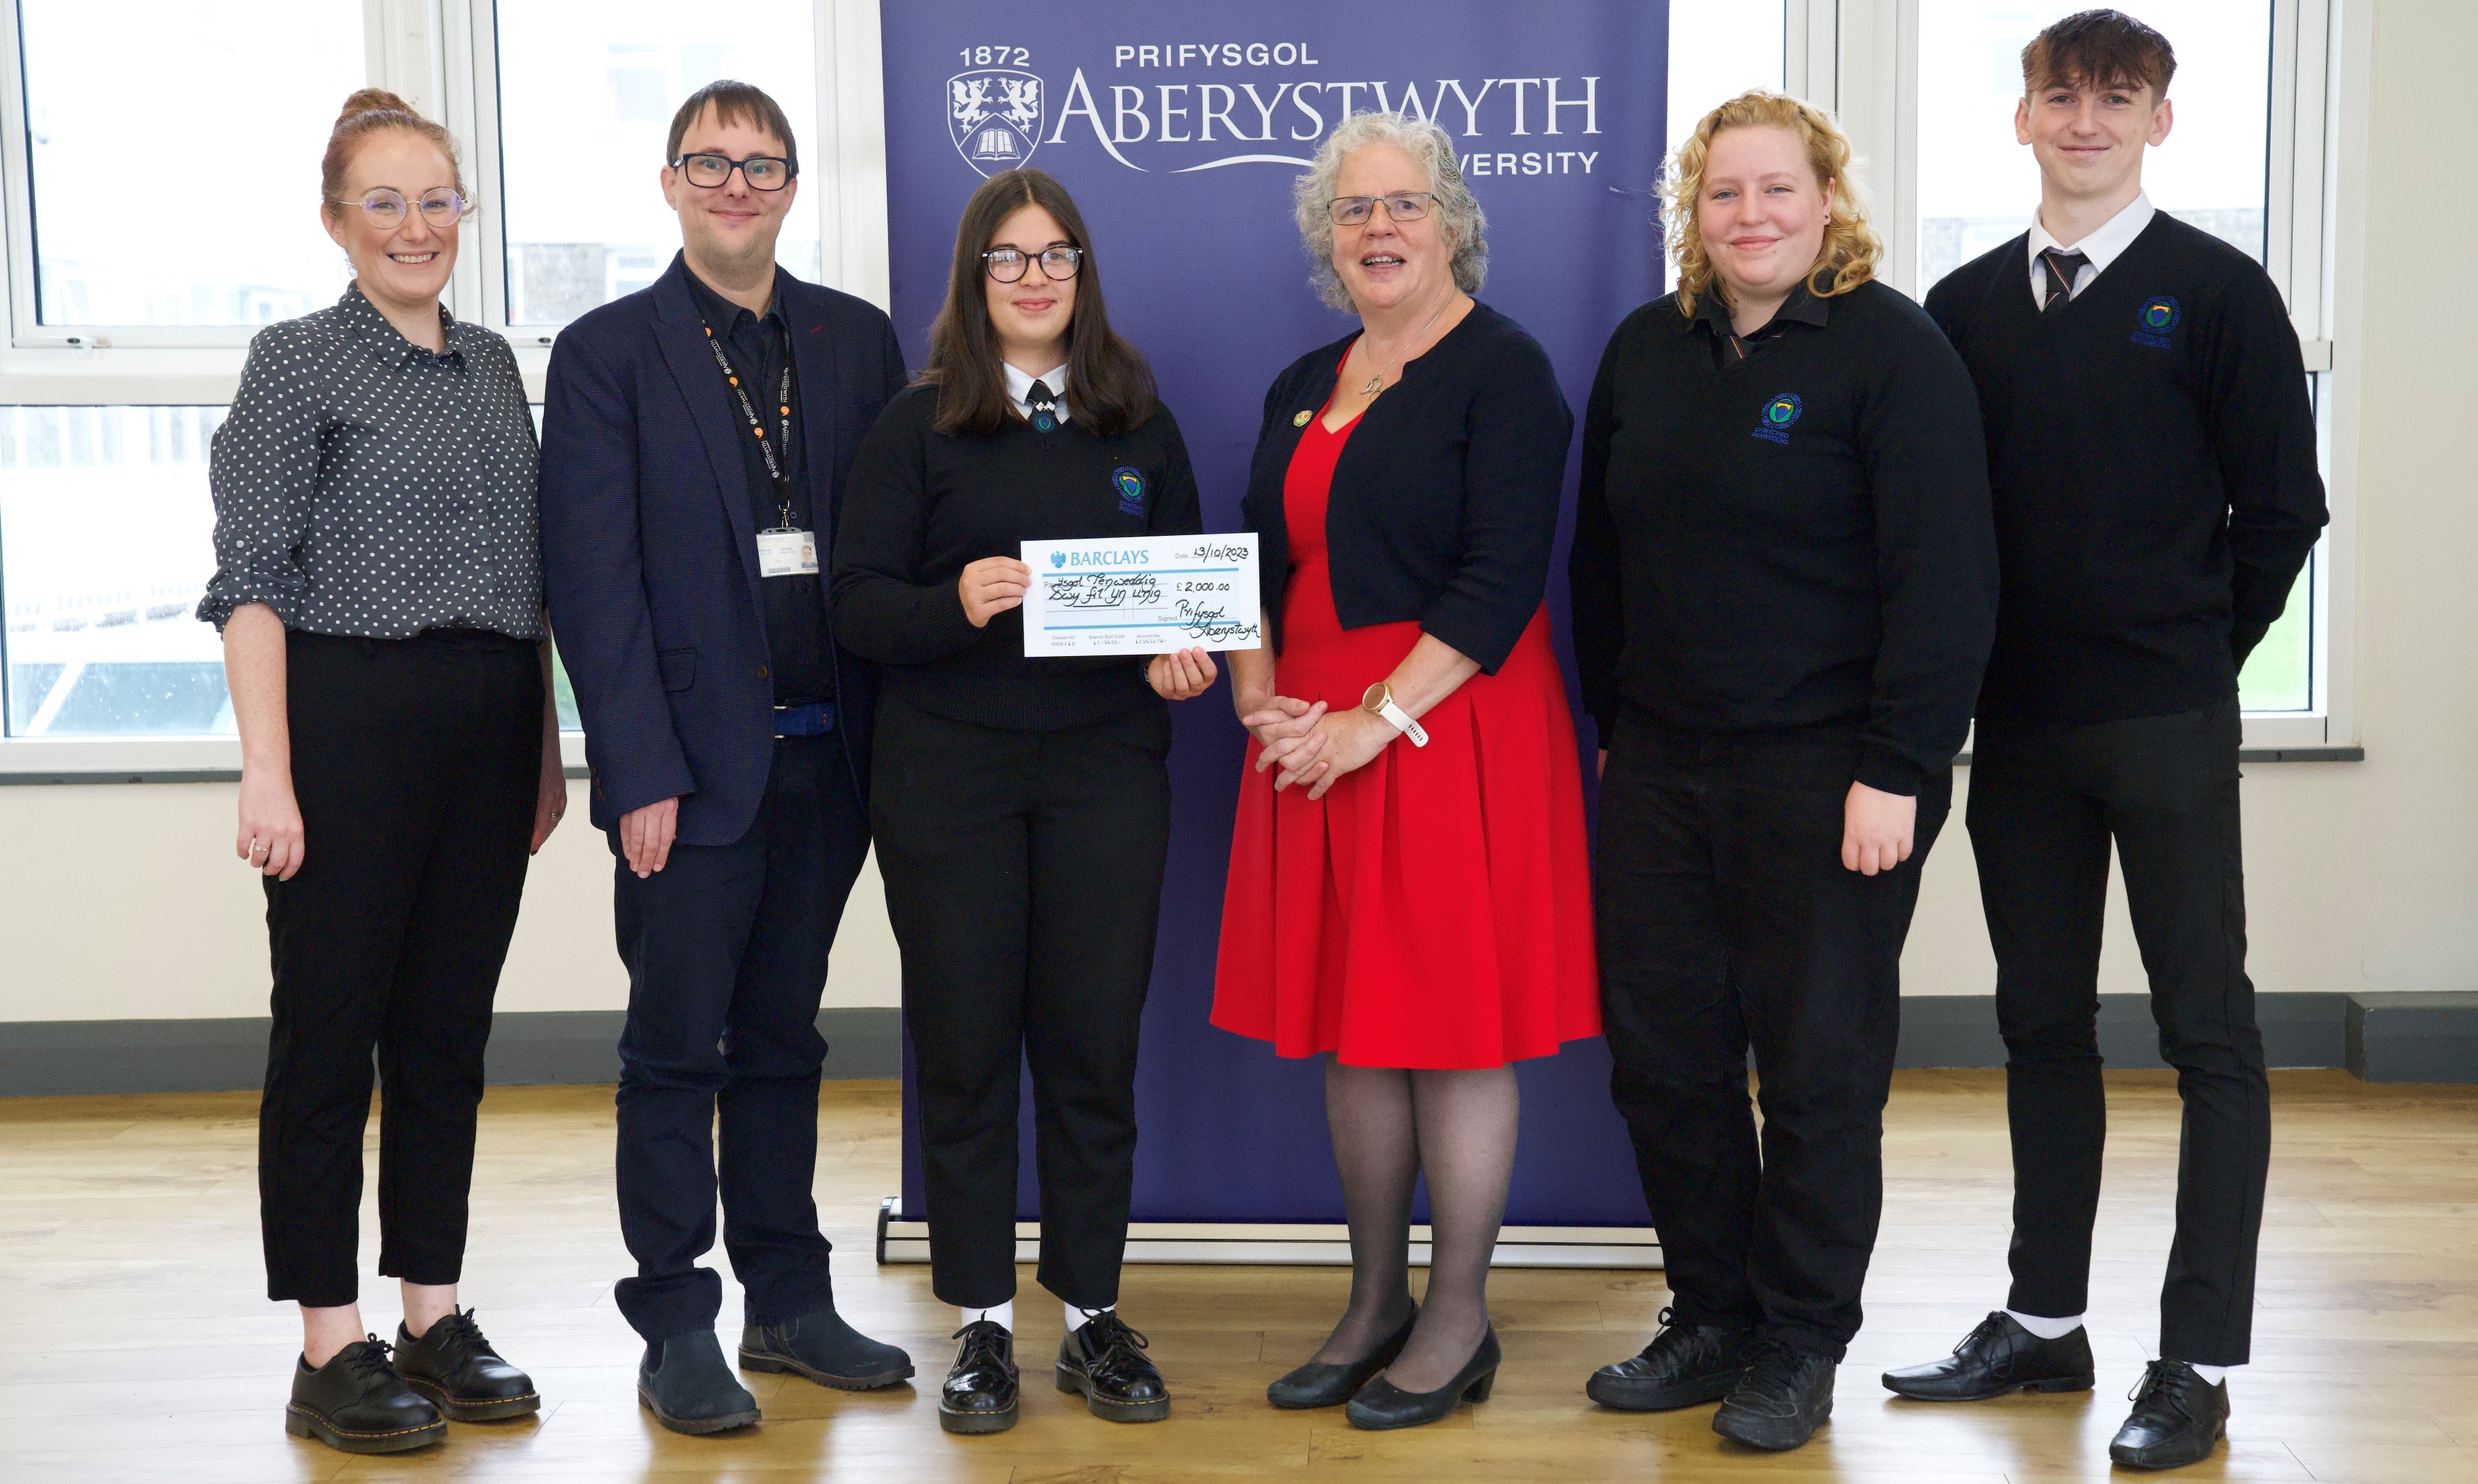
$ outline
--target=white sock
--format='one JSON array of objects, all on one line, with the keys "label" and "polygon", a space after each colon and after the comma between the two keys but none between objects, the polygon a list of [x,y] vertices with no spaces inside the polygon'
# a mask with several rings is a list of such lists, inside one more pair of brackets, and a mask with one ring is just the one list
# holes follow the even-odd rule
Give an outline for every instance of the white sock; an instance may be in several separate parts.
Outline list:
[{"label": "white sock", "polygon": [[1063,1305],[1066,1330],[1072,1334],[1077,1332],[1087,1321],[1089,1317],[1115,1311],[1115,1303],[1089,1311],[1082,1309],[1071,1302]]},{"label": "white sock", "polygon": [[1011,1300],[999,1306],[981,1309],[964,1308],[960,1310],[962,1324],[966,1326],[985,1320],[995,1322],[1011,1333],[1014,1328],[1014,1308]]},{"label": "white sock", "polygon": [[2083,1326],[2085,1316],[2079,1315],[2068,1318],[2055,1318],[2036,1316],[2008,1309],[2005,1313],[2024,1329],[2037,1338],[2047,1342],[2060,1339]]},{"label": "white sock", "polygon": [[2216,1387],[2224,1384],[2229,1371],[2233,1368],[2187,1363],[2190,1369],[2208,1384]]}]

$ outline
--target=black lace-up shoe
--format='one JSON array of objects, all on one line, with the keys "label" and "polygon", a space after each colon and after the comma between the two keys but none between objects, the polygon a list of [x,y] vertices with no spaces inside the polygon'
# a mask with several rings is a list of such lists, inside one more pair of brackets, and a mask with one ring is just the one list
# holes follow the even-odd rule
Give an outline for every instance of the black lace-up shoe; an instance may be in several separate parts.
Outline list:
[{"label": "black lace-up shoe", "polygon": [[1064,1337],[1054,1367],[1059,1391],[1083,1393],[1091,1414],[1115,1422],[1146,1422],[1168,1418],[1172,1401],[1159,1372],[1144,1352],[1150,1342],[1120,1320],[1114,1309],[1089,1314],[1086,1323]]},{"label": "black lace-up shoe", "polygon": [[1004,1431],[1015,1425],[1019,1412],[1019,1373],[1013,1358],[1013,1340],[1009,1331],[993,1321],[983,1320],[967,1325],[952,1336],[961,1343],[940,1391],[939,1423],[947,1433],[982,1434]]},{"label": "black lace-up shoe", "polygon": [[2135,1469],[2159,1470],[2187,1466],[2208,1458],[2225,1432],[2230,1407],[2226,1384],[2209,1385],[2186,1362],[2164,1359],[2152,1362],[2130,1397],[2136,1407],[2110,1446],[2111,1458],[2117,1464]]},{"label": "black lace-up shoe", "polygon": [[1415,1304],[1409,1316],[1378,1348],[1357,1362],[1343,1364],[1309,1363],[1297,1368],[1268,1386],[1268,1399],[1275,1407],[1288,1409],[1311,1409],[1345,1405],[1367,1382],[1389,1367],[1408,1342],[1419,1315]]},{"label": "black lace-up shoe", "polygon": [[712,1330],[702,1330],[647,1345],[636,1385],[641,1403],[665,1428],[687,1435],[705,1435],[754,1424],[761,1420],[761,1411],[753,1396],[741,1384],[724,1362],[719,1341]]},{"label": "black lace-up shoe", "polygon": [[763,1372],[795,1372],[822,1386],[847,1391],[872,1390],[892,1386],[915,1373],[907,1352],[858,1334],[830,1308],[775,1325],[746,1325],[738,1353],[741,1368]]},{"label": "black lace-up shoe", "polygon": [[438,1320],[417,1342],[401,1322],[393,1349],[395,1367],[407,1384],[433,1402],[448,1419],[468,1422],[507,1419],[539,1412],[540,1397],[529,1375],[504,1360],[480,1331],[469,1309]]},{"label": "black lace-up shoe", "polygon": [[1682,1408],[1723,1399],[1736,1385],[1753,1334],[1748,1329],[1675,1324],[1672,1310],[1665,1308],[1659,1314],[1660,1331],[1637,1356],[1597,1370],[1586,1384],[1586,1396],[1604,1406],[1630,1411],[1656,1411]]},{"label": "black lace-up shoe", "polygon": [[1977,1401],[2025,1390],[2043,1393],[2091,1390],[2095,1383],[2094,1365],[2086,1330],[2080,1327],[2056,1340],[2044,1340],[2029,1332],[2006,1313],[1995,1310],[1940,1361],[1884,1372],[1884,1387],[1906,1397],[1929,1401]]},{"label": "black lace-up shoe", "polygon": [[1745,1371],[1713,1418],[1713,1431],[1753,1447],[1782,1452],[1804,1446],[1832,1413],[1836,1363],[1824,1355],[1767,1339],[1749,1346]]},{"label": "black lace-up shoe", "polygon": [[434,1406],[412,1390],[390,1363],[388,1346],[373,1334],[341,1348],[325,1366],[313,1370],[304,1357],[298,1360],[286,1415],[286,1430],[293,1436],[316,1439],[341,1451],[359,1454],[396,1452],[424,1446],[443,1440],[447,1424]]}]

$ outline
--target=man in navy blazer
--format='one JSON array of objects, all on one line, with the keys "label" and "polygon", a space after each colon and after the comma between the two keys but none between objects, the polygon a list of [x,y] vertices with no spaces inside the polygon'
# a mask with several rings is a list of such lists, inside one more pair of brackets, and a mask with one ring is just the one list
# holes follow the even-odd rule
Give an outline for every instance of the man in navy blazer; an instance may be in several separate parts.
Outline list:
[{"label": "man in navy blazer", "polygon": [[682,221],[683,250],[657,284],[587,314],[558,336],[548,373],[540,507],[552,624],[587,732],[593,821],[613,843],[618,944],[631,980],[618,1102],[618,1205],[637,1273],[617,1284],[618,1307],[645,1341],[640,1401],[670,1429],[702,1434],[756,1422],[759,1408],[724,1361],[716,1334],[721,1281],[696,1261],[715,1242],[718,1184],[726,1249],[746,1299],[739,1364],[851,1390],[890,1385],[913,1373],[905,1352],[857,1335],[837,1316],[813,1195],[817,1097],[825,1044],[814,1026],[840,913],[868,850],[868,743],[875,682],[870,666],[833,642],[820,575],[854,448],[905,375],[888,316],[857,298],[799,282],[774,265],[775,239],[798,191],[794,132],[775,102],[748,84],[717,82],[688,98],[671,124],[662,188]]}]

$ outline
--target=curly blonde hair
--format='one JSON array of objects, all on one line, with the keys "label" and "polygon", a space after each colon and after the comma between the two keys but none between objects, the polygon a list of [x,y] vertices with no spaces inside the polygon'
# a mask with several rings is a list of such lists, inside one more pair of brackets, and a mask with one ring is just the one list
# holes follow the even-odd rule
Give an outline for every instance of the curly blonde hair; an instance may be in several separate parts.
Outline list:
[{"label": "curly blonde hair", "polygon": [[1864,204],[1852,174],[1854,159],[1848,139],[1821,110],[1783,93],[1753,88],[1708,112],[1672,155],[1662,184],[1666,243],[1678,269],[1677,300],[1682,314],[1692,316],[1698,294],[1721,292],[1696,222],[1710,145],[1717,134],[1732,128],[1772,127],[1786,130],[1800,139],[1819,186],[1831,191],[1832,200],[1820,251],[1807,277],[1810,291],[1823,298],[1845,293],[1876,277],[1884,244],[1867,222]]}]

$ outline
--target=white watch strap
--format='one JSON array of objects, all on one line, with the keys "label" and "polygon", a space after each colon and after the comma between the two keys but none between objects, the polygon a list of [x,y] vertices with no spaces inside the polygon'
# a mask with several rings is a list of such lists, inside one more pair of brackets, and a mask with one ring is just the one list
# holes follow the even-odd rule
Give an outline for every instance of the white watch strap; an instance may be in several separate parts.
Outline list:
[{"label": "white watch strap", "polygon": [[1429,735],[1419,722],[1389,697],[1379,709],[1378,714],[1410,740],[1415,746],[1425,747],[1429,741]]}]

